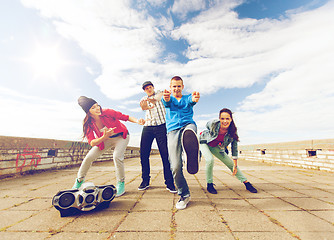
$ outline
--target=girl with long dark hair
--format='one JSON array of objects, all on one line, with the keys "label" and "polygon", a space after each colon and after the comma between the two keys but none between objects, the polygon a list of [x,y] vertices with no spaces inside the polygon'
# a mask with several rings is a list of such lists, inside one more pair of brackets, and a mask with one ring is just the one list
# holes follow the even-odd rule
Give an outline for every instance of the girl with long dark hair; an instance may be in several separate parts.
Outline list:
[{"label": "girl with long dark hair", "polygon": [[116,197],[124,194],[125,190],[124,181],[125,177],[124,164],[124,154],[129,141],[129,135],[126,126],[119,121],[128,121],[142,125],[145,124],[145,120],[135,118],[112,109],[102,109],[100,105],[93,99],[82,96],[78,98],[78,103],[86,113],[86,116],[83,123],[83,134],[84,138],[87,138],[88,142],[92,147],[84,159],[78,172],[73,188],[76,189],[80,188],[93,161],[95,160],[110,148],[114,147],[113,156],[113,160],[115,165],[117,185],[116,183],[117,194]]},{"label": "girl with long dark hair", "polygon": [[[257,191],[242,173],[240,169],[237,167],[238,151],[238,144],[239,138],[237,132],[237,128],[234,123],[231,110],[224,107],[219,113],[219,120],[215,119],[210,121],[206,124],[207,129],[201,133],[199,138],[200,142],[200,149],[202,154],[206,161],[206,170],[207,188],[208,192],[213,194],[217,194],[216,190],[213,183],[213,176],[214,156],[218,158],[222,162],[231,170],[233,176],[236,176],[241,182],[245,184],[247,190],[255,194]],[[228,156],[227,151],[227,147],[231,143],[232,159]]]}]

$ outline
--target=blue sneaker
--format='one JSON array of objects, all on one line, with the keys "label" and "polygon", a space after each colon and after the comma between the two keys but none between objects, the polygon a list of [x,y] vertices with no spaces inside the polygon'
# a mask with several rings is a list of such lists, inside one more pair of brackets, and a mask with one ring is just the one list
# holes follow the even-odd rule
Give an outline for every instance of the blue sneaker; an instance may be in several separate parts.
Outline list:
[{"label": "blue sneaker", "polygon": [[123,182],[118,182],[116,186],[117,191],[116,196],[117,197],[118,197],[124,194],[125,192],[125,183]]},{"label": "blue sneaker", "polygon": [[80,182],[79,183],[78,178],[76,178],[75,182],[72,188],[73,189],[79,189],[84,182],[85,180],[84,179]]}]

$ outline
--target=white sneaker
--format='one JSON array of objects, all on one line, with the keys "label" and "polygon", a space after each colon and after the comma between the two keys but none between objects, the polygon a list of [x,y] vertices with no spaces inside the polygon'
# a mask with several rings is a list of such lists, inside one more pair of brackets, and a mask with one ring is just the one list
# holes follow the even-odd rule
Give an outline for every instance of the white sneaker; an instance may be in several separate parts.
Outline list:
[{"label": "white sneaker", "polygon": [[178,202],[177,202],[175,207],[180,210],[185,209],[190,200],[190,196],[186,197],[183,197],[181,196]]}]

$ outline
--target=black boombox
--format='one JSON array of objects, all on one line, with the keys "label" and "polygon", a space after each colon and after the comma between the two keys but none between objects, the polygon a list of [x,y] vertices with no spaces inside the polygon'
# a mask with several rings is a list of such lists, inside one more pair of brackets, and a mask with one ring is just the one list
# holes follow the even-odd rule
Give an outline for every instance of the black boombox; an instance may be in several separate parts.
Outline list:
[{"label": "black boombox", "polygon": [[115,198],[117,190],[114,185],[110,185],[96,186],[92,183],[88,182],[83,184],[79,189],[72,189],[68,190],[60,191],[54,196],[52,200],[52,204],[56,209],[60,211],[61,217],[64,217],[76,214],[82,211],[90,211],[94,209],[101,209],[108,208],[111,201]]}]

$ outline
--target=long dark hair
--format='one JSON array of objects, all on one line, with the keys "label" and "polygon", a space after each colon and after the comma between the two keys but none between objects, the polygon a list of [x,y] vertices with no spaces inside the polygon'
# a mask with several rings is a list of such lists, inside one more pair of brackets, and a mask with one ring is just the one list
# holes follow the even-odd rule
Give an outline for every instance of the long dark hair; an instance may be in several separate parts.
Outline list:
[{"label": "long dark hair", "polygon": [[237,132],[237,128],[235,124],[233,119],[232,112],[230,109],[224,108],[220,110],[219,114],[219,118],[220,120],[221,113],[225,112],[229,114],[232,120],[228,129],[228,132],[231,137],[237,141],[239,141],[239,138]]},{"label": "long dark hair", "polygon": [[[83,121],[83,131],[82,138],[85,139],[87,135],[89,127],[89,125],[91,125],[93,121],[93,119],[89,111],[88,111]],[[101,114],[102,113],[102,109],[100,105]]]}]

